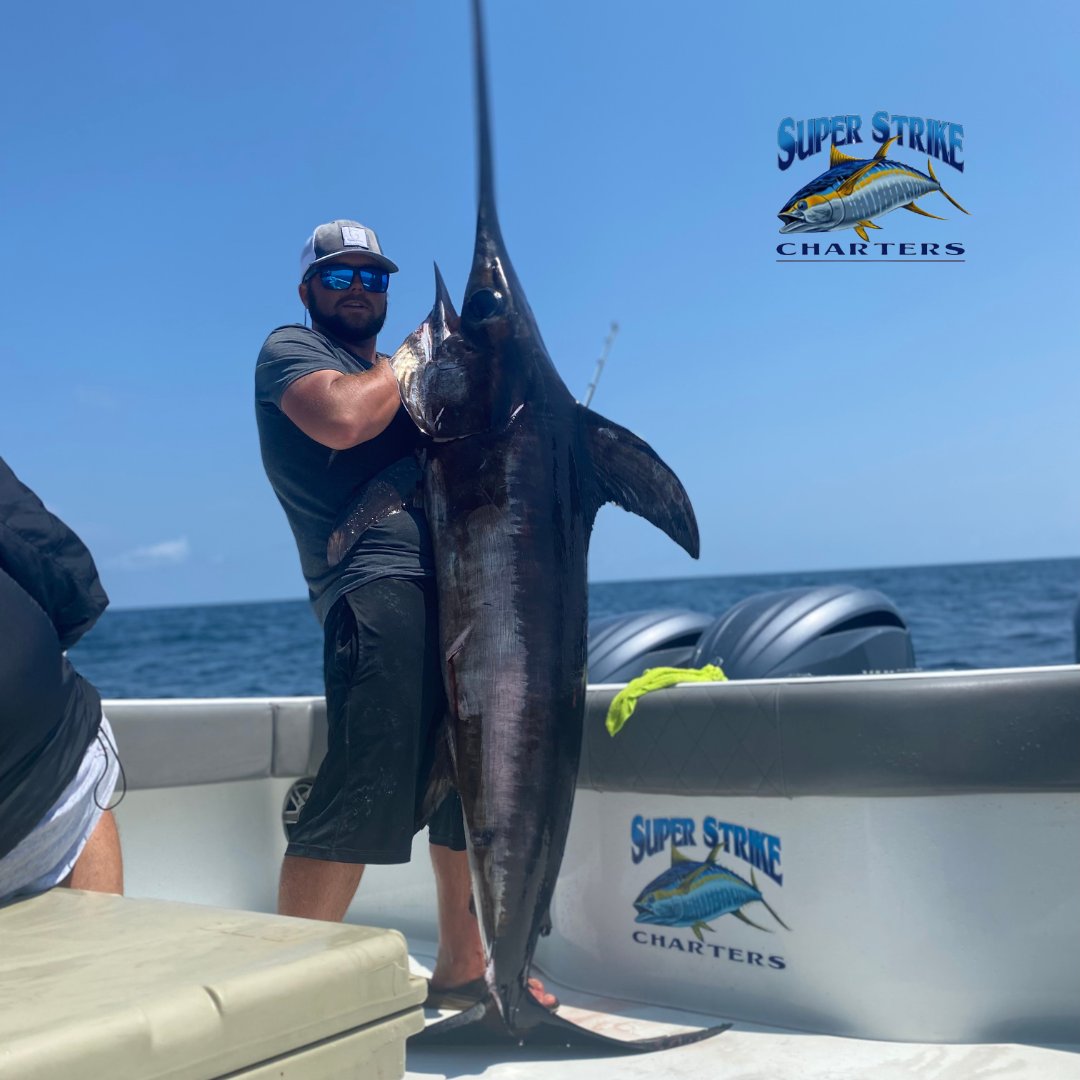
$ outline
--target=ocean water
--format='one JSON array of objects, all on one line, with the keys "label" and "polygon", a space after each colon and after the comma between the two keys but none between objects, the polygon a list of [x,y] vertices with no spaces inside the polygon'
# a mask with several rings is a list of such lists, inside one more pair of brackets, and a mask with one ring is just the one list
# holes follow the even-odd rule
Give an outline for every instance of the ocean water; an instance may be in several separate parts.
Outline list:
[{"label": "ocean water", "polygon": [[[683,607],[719,616],[733,604],[755,593],[803,585],[847,583],[878,589],[892,600],[910,628],[918,667],[927,670],[1049,665],[1075,662],[1074,618],[1080,593],[1080,558],[999,563],[720,577],[590,584],[590,617],[666,607]],[[109,611],[70,656],[79,670],[109,698],[303,695],[322,693],[321,631],[305,601],[273,602]]]}]

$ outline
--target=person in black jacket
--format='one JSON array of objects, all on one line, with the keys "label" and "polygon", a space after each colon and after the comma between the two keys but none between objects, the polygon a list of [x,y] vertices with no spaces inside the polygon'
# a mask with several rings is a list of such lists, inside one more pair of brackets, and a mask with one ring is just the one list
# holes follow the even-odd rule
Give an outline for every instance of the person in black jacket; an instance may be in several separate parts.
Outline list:
[{"label": "person in black jacket", "polygon": [[65,654],[96,621],[109,603],[91,556],[79,538],[41,503],[0,457],[0,903],[42,892],[58,884],[104,892],[122,892],[122,862],[115,822],[106,807],[115,787],[120,765],[97,690],[74,670]]}]

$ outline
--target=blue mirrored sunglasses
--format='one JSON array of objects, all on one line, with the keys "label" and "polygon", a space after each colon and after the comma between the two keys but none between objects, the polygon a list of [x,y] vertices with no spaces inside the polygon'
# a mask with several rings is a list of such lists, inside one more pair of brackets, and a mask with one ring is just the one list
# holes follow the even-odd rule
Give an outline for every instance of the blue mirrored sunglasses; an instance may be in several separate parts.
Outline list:
[{"label": "blue mirrored sunglasses", "polygon": [[383,269],[369,266],[357,267],[346,265],[333,265],[316,270],[309,274],[309,278],[317,274],[323,287],[329,290],[342,291],[349,289],[358,276],[364,291],[383,293],[387,292],[389,281],[389,273]]}]

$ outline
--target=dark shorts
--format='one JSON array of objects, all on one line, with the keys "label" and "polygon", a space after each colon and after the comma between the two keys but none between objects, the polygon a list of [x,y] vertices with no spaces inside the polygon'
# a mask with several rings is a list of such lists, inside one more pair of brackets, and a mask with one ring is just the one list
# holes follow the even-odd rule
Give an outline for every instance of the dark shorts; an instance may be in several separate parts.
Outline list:
[{"label": "dark shorts", "polygon": [[[387,864],[409,862],[418,813],[435,760],[437,736],[447,708],[441,670],[435,589],[430,579],[385,578],[360,587],[340,598],[328,613],[324,628],[324,670],[327,696],[328,750],[297,822],[291,829],[287,855],[354,863]],[[439,806],[429,824],[430,843],[460,851],[466,848],[461,803],[453,791]]]}]

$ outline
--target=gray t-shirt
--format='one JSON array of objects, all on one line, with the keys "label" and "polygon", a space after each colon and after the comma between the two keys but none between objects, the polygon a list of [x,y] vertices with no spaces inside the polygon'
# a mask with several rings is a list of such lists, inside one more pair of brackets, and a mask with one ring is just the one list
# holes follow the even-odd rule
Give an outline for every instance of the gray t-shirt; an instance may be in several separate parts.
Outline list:
[{"label": "gray t-shirt", "polygon": [[399,462],[392,472],[399,487],[404,474],[408,485],[420,478],[412,454],[423,438],[403,407],[380,436],[347,450],[335,451],[306,436],[280,409],[281,396],[293,381],[314,371],[330,369],[351,375],[370,368],[331,338],[298,324],[272,330],[260,352],[255,373],[256,414],[264,468],[294,533],[310,598],[321,623],[338,597],[356,587],[386,577],[420,578],[434,573],[427,522],[418,506],[411,505],[364,530],[351,554],[332,570],[327,560],[328,536],[361,487]]}]

